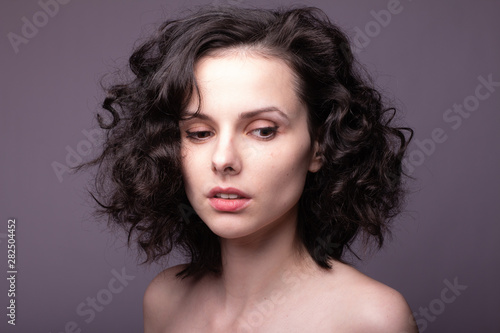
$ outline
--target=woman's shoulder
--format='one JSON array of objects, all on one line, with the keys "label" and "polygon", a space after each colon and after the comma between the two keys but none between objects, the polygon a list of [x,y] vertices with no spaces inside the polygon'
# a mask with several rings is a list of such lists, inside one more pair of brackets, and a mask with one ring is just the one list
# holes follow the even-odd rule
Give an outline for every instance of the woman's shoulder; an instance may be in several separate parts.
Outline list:
[{"label": "woman's shoulder", "polygon": [[143,309],[145,332],[161,332],[175,314],[175,311],[179,303],[184,297],[188,289],[189,279],[181,279],[175,275],[180,272],[187,266],[185,265],[178,265],[166,269],[159,273],[149,284],[145,292],[143,302]]},{"label": "woman's shoulder", "polygon": [[[396,332],[401,333],[406,332],[410,333],[414,332],[418,332],[412,315],[412,312],[405,299],[398,291],[380,282],[373,279],[362,273],[353,267],[336,261],[330,273],[324,275],[324,277],[327,281],[326,285],[331,288],[326,293],[331,295],[332,302],[335,302],[334,308],[344,312],[343,317],[347,319],[345,324],[353,327],[348,331],[370,332]],[[340,303],[341,307],[336,306]]]},{"label": "woman's shoulder", "polygon": [[180,264],[163,270],[151,281],[147,288],[145,293],[145,297],[148,300],[154,300],[165,294],[169,294],[170,298],[175,295],[182,291],[182,286],[188,283],[188,279],[184,280],[181,278],[177,277],[177,274],[186,268],[187,264]]}]

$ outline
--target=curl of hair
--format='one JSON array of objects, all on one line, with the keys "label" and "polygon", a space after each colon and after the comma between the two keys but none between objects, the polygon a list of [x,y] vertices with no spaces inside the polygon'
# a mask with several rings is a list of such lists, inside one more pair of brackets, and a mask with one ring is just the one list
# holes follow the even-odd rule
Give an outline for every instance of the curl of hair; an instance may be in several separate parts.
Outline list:
[{"label": "curl of hair", "polygon": [[[358,234],[363,233],[376,240],[377,246],[382,246],[390,220],[399,212],[403,197],[402,176],[402,159],[413,132],[407,128],[399,128],[391,125],[396,110],[384,106],[381,96],[364,78],[357,66],[345,34],[318,9],[307,7],[271,10],[224,7],[206,7],[184,18],[165,22],[153,36],[134,51],[128,62],[133,76],[128,82],[109,86],[103,108],[111,113],[113,120],[108,124],[98,115],[98,121],[107,134],[101,155],[86,165],[98,165],[94,197],[100,205],[100,212],[108,216],[111,223],[120,225],[128,229],[129,241],[136,240],[146,255],[146,262],[155,261],[179,247],[191,260],[180,276],[199,276],[209,272],[221,272],[221,262],[219,240],[194,212],[185,194],[181,171],[179,122],[183,111],[195,90],[194,65],[201,57],[230,49],[244,48],[285,61],[296,74],[298,95],[308,108],[311,139],[319,141],[323,164],[318,172],[308,174],[303,194],[300,200],[298,234],[309,253],[320,267],[330,268],[329,259],[340,260]],[[404,135],[405,130],[410,133],[409,138]]]}]

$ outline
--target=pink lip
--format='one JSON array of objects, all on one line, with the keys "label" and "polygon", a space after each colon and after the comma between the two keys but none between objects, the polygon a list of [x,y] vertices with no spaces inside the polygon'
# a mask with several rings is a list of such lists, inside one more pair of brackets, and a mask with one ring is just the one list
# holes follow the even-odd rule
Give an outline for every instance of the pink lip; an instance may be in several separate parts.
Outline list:
[{"label": "pink lip", "polygon": [[[227,188],[215,187],[209,192],[208,196],[210,205],[216,210],[220,211],[229,212],[235,212],[243,209],[249,204],[251,200],[247,194],[237,189],[233,188]],[[237,199],[228,199],[216,198],[215,195],[219,193],[230,194],[235,194],[241,197]]]}]

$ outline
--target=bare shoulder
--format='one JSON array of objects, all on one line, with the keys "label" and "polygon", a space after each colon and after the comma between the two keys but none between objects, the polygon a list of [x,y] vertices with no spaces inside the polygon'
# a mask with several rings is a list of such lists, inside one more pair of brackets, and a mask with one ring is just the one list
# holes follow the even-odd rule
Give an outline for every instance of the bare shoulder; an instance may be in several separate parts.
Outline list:
[{"label": "bare shoulder", "polygon": [[346,311],[344,318],[348,319],[345,324],[351,332],[358,332],[411,333],[418,332],[410,307],[404,298],[399,292],[388,286],[369,277],[350,266],[340,263],[336,263],[333,269],[337,274],[332,274],[332,277],[336,275],[334,279],[334,284],[341,288],[341,300]]},{"label": "bare shoulder", "polygon": [[188,282],[177,277],[176,274],[184,269],[187,265],[178,265],[164,270],[155,277],[148,286],[145,292],[143,302],[144,330],[147,333],[162,332],[170,320],[169,318],[175,314],[176,307],[186,292]]}]

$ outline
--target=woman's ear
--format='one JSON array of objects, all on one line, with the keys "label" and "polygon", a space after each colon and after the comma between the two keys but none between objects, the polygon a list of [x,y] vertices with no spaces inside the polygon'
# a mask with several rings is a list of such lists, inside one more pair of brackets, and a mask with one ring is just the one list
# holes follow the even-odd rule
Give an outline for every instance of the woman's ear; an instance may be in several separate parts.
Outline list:
[{"label": "woman's ear", "polygon": [[319,144],[317,140],[316,142],[315,140],[313,150],[312,154],[313,153],[309,167],[309,171],[314,173],[318,171],[321,167],[323,163],[323,156],[319,148]]}]

